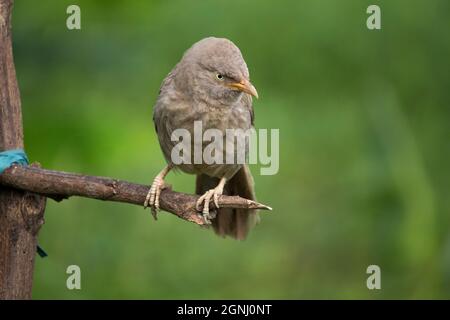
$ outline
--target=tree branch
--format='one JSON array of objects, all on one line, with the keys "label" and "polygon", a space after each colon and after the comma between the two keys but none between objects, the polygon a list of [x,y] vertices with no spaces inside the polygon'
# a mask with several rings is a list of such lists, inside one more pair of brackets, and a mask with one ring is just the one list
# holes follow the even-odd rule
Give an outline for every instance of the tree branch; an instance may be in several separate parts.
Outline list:
[{"label": "tree branch", "polygon": [[[43,195],[54,199],[58,201],[65,199],[71,196],[78,196],[102,200],[128,203],[143,206],[149,187],[144,185],[132,183],[111,178],[91,176],[57,171],[47,170],[32,166],[26,167],[14,165],[3,172],[0,176],[0,185],[2,185]],[[205,224],[202,218],[196,210],[195,205],[199,196],[172,191],[169,187],[161,191],[160,200],[160,206],[162,210],[170,212],[183,219],[201,225]],[[238,196],[224,196],[219,196],[219,206],[226,208],[242,208],[270,210],[270,207],[264,205]]]},{"label": "tree branch", "polygon": [[[31,299],[34,261],[36,255],[37,235],[43,222],[46,199],[32,194],[8,188],[0,187],[0,299]],[[11,16],[13,0],[0,0],[0,151],[12,149],[23,148],[23,138],[22,117],[20,95],[14,66],[11,33]]]}]

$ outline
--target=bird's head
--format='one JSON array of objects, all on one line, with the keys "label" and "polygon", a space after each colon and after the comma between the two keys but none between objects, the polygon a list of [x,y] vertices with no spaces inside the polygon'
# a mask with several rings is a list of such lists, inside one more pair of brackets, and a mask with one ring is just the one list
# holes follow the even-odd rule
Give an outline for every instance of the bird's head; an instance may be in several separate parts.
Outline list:
[{"label": "bird's head", "polygon": [[221,38],[208,37],[194,44],[184,55],[179,65],[179,69],[180,73],[177,82],[177,86],[183,88],[197,99],[201,99],[211,104],[231,105],[236,101],[245,93],[257,98],[258,94],[255,88],[250,82],[248,69],[246,64],[238,47],[228,39]]}]

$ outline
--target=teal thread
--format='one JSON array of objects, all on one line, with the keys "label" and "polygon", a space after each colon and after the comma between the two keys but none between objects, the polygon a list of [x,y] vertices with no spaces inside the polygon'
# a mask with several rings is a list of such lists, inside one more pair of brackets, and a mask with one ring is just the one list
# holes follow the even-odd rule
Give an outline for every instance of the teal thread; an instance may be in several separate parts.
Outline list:
[{"label": "teal thread", "polygon": [[16,149],[12,150],[9,150],[1,152],[0,153],[0,174],[6,169],[14,164],[27,165],[28,165],[29,162],[24,150],[20,149]]},{"label": "teal thread", "polygon": [[44,258],[48,256],[46,252],[38,245],[37,246],[37,251],[38,255],[42,258]]}]

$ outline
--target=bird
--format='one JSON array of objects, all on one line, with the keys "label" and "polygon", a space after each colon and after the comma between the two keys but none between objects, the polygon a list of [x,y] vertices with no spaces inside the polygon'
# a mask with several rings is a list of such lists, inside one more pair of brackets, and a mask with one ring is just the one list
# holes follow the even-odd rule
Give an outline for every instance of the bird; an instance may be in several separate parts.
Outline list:
[{"label": "bird", "polygon": [[[212,225],[216,234],[224,237],[228,236],[241,240],[245,239],[249,231],[260,219],[256,210],[246,209],[220,208],[218,200],[220,195],[235,195],[255,201],[254,181],[247,163],[217,163],[209,164],[192,161],[177,163],[172,159],[172,152],[177,142],[170,139],[175,129],[186,129],[192,136],[195,122],[201,121],[202,129],[215,129],[224,134],[227,129],[251,129],[254,125],[253,97],[258,98],[257,90],[250,81],[249,71],[240,49],[230,40],[225,38],[207,37],[193,44],[183,55],[181,59],[162,82],[157,100],[153,108],[153,121],[161,149],[167,164],[154,179],[144,203],[145,208],[150,206],[154,219],[159,209],[159,197],[165,186],[165,178],[171,170],[179,170],[185,173],[196,175],[196,194],[200,196],[195,206],[207,225]],[[227,146],[217,152],[223,152],[223,160],[231,149]],[[210,211],[210,202],[214,202],[215,210]],[[244,151],[248,156],[248,144]],[[203,152],[205,146],[203,142],[201,146]]]}]

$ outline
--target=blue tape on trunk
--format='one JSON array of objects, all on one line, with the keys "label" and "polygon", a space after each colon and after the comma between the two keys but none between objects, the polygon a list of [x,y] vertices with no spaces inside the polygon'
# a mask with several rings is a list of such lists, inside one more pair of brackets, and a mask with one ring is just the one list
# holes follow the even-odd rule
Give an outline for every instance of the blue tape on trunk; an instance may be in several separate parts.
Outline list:
[{"label": "blue tape on trunk", "polygon": [[9,150],[1,152],[0,153],[0,174],[6,169],[12,165],[14,164],[27,165],[29,162],[24,150],[20,149],[16,149],[12,150]]}]

